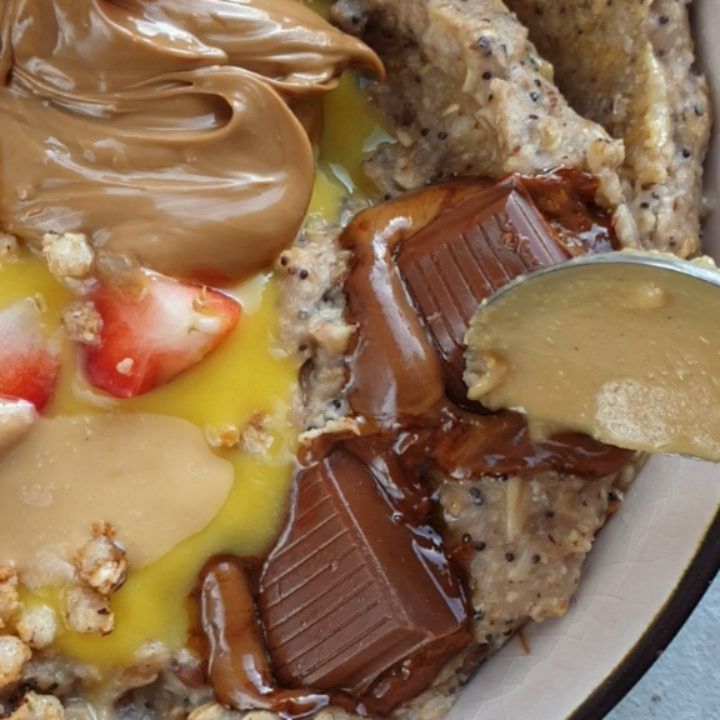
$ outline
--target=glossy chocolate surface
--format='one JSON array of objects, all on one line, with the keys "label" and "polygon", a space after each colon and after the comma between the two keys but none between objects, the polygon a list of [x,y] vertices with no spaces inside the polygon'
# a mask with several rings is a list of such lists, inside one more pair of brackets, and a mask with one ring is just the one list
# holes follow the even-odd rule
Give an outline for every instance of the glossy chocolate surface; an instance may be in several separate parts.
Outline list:
[{"label": "glossy chocolate surface", "polygon": [[237,559],[230,557],[219,557],[210,561],[201,574],[200,593],[201,625],[208,644],[208,675],[218,699],[221,703],[239,710],[268,709],[288,717],[301,717],[312,713],[331,702],[328,697],[300,691],[278,689],[275,685],[257,616],[250,584],[251,572]]},{"label": "glossy chocolate surface", "polygon": [[[480,301],[518,275],[584,253],[612,250],[616,242],[608,217],[592,201],[597,182],[583,173],[565,171],[535,178],[511,176],[495,184],[455,182],[424,189],[360,213],[344,232],[342,244],[353,251],[356,259],[345,284],[349,319],[359,327],[349,362],[349,402],[354,412],[363,419],[368,432],[423,429],[414,442],[444,470],[457,478],[477,474],[533,474],[550,468],[597,478],[621,468],[629,461],[631,453],[579,436],[561,436],[547,443],[531,443],[523,417],[507,411],[483,415],[483,409],[466,400],[463,379],[463,340],[470,318]],[[536,197],[541,198],[545,213],[538,211]]]},{"label": "glossy chocolate surface", "polygon": [[520,181],[514,177],[483,190],[466,199],[451,211],[443,213],[408,240],[403,243],[397,259],[397,264],[408,291],[434,343],[443,364],[443,373],[448,394],[456,403],[466,403],[466,388],[462,378],[464,367],[464,337],[470,321],[480,302],[518,275],[561,261],[569,257],[554,239],[544,218],[535,207]]},{"label": "glossy chocolate surface", "polygon": [[[222,576],[206,576],[205,625],[213,647],[211,676],[221,699],[237,708],[258,697],[287,714],[302,714],[327,702],[362,712],[386,713],[426,689],[446,662],[467,647],[469,663],[480,661],[488,648],[473,645],[461,577],[462,551],[448,559],[437,531],[429,478],[437,468],[456,480],[476,476],[533,475],[550,469],[594,479],[621,470],[633,454],[580,435],[561,435],[543,443],[532,443],[523,416],[507,411],[493,413],[465,400],[462,379],[464,334],[479,301],[519,274],[583,253],[612,250],[614,238],[608,217],[593,204],[594,180],[582,174],[564,172],[534,179],[510,177],[497,184],[456,182],[424,189],[360,213],[342,235],[342,243],[354,256],[345,284],[349,320],[359,328],[348,356],[348,401],[360,424],[359,437],[321,437],[306,454],[307,465],[297,472],[288,522],[261,573],[256,599],[267,655],[254,653],[228,629],[223,640],[217,629],[222,624],[209,620]],[[240,610],[232,619],[238,628],[251,624]],[[273,691],[269,667],[276,682],[298,691]],[[248,592],[235,591],[249,607]],[[253,672],[241,678],[242,667]]]},{"label": "glossy chocolate surface", "polygon": [[[427,657],[446,659],[469,642],[464,593],[441,551],[439,540],[429,527],[407,523],[377,482],[374,472],[360,459],[340,446],[321,462],[297,474],[295,492],[287,528],[267,560],[260,581],[258,604],[276,677],[285,687],[308,687],[323,691],[344,690],[376,709],[386,710],[415,694],[401,683],[391,693],[383,685],[377,693],[373,686],[381,675],[403,660],[420,653]],[[386,468],[375,468],[383,484],[389,480]]]}]

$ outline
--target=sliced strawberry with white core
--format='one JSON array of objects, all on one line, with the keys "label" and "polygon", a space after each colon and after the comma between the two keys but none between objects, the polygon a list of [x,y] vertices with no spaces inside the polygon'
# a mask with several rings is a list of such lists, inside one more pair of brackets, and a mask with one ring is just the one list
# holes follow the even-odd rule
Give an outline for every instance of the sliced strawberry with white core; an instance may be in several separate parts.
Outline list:
[{"label": "sliced strawberry with white core", "polygon": [[26,299],[0,311],[0,396],[13,399],[23,399],[33,404],[37,410],[42,410],[52,394],[57,376],[58,368],[57,354],[46,336],[40,311],[34,300]]},{"label": "sliced strawberry with white core", "polygon": [[133,397],[148,392],[195,365],[222,342],[237,324],[241,309],[237,302],[223,294],[200,285],[185,284],[160,276],[148,276],[148,286],[136,297],[115,289],[101,287],[90,297],[103,322],[98,345],[84,345],[86,377],[91,384],[117,398]]}]

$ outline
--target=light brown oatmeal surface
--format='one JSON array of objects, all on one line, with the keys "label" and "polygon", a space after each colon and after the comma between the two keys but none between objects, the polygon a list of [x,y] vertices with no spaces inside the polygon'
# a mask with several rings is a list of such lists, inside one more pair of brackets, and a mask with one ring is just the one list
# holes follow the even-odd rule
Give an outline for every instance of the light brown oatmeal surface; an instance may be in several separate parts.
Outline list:
[{"label": "light brown oatmeal surface", "polygon": [[634,245],[637,233],[623,198],[617,171],[624,160],[623,142],[612,139],[601,126],[580,116],[571,108],[552,81],[552,69],[527,39],[527,31],[500,0],[422,0],[410,3],[399,0],[341,0],[333,6],[333,17],[349,32],[357,32],[379,53],[388,70],[387,82],[372,91],[381,110],[394,124],[399,143],[381,146],[366,168],[384,192],[393,194],[431,182],[463,175],[495,178],[515,172],[532,174],[563,166],[587,170],[601,178],[599,199],[615,213],[616,227],[623,244]]},{"label": "light brown oatmeal surface", "polygon": [[554,64],[556,82],[573,107],[584,116],[604,126],[612,136],[625,141],[626,157],[621,171],[626,197],[635,217],[644,246],[672,251],[685,256],[699,253],[702,169],[710,131],[710,115],[707,81],[695,69],[695,55],[688,19],[689,0],[656,0],[652,2],[587,2],[583,0],[507,0],[509,6],[530,29],[530,37],[542,55]]}]

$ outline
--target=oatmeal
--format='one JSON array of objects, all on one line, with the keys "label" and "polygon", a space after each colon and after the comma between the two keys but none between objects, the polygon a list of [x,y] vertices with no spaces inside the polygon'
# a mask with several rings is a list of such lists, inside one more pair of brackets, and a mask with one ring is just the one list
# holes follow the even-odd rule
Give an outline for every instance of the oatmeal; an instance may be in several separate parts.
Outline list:
[{"label": "oatmeal", "polygon": [[[388,716],[404,720],[440,720],[470,676],[522,627],[567,613],[597,533],[619,505],[643,457],[578,433],[535,438],[522,414],[482,406],[468,395],[465,335],[479,304],[515,276],[581,256],[596,256],[643,244],[692,253],[697,246],[697,196],[691,195],[672,229],[663,218],[678,189],[697,184],[707,125],[683,112],[691,101],[705,115],[705,87],[699,79],[675,97],[667,84],[692,58],[683,8],[669,10],[665,29],[642,25],[649,52],[633,59],[637,84],[616,76],[617,115],[607,113],[607,94],[569,91],[566,67],[550,50],[567,41],[550,17],[523,25],[523,2],[492,0],[350,0],[311,4],[332,22],[294,0],[189,0],[11,1],[0,10],[0,111],[8,130],[0,140],[0,353],[0,717],[22,720],[165,718],[207,720]],[[641,134],[653,130],[669,141],[643,153]],[[655,108],[668,126],[647,117],[648,98],[664,98]],[[675,155],[681,144],[691,155],[686,166]]]}]

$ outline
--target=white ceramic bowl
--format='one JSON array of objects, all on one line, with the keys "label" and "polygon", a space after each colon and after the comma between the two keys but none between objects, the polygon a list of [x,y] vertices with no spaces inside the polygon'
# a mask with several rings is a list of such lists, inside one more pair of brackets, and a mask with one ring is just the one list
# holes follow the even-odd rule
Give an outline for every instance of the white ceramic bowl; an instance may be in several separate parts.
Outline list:
[{"label": "white ceramic bowl", "polygon": [[[448,720],[600,720],[631,688],[684,623],[720,567],[720,468],[710,464],[674,457],[655,457],[647,464],[627,494],[620,512],[609,521],[590,554],[575,602],[564,618],[529,627],[525,633],[531,650],[527,656],[517,641],[512,641],[478,672],[459,697]],[[715,118],[720,126],[720,2],[716,0],[695,0],[693,11],[698,54],[714,93]],[[720,196],[720,135],[717,125],[706,171],[706,194],[711,204]],[[705,250],[720,260],[720,207],[708,217],[705,227]]]}]

